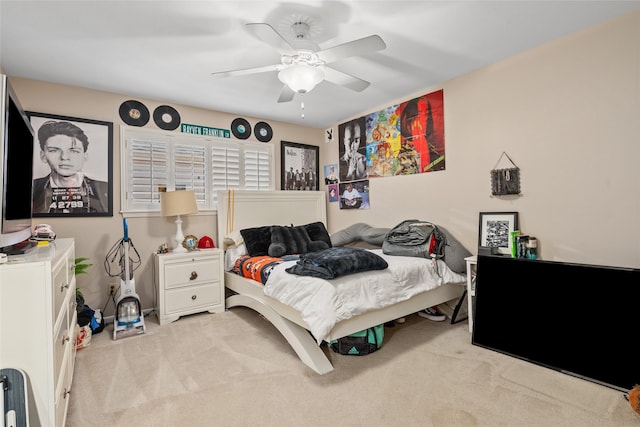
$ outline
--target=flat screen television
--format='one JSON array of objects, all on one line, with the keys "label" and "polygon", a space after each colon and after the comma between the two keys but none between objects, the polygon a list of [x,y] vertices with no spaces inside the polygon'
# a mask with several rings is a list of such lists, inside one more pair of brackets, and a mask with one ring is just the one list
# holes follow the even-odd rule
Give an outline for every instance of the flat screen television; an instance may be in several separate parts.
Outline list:
[{"label": "flat screen television", "polygon": [[640,317],[640,269],[490,256],[478,256],[472,344],[493,350],[625,392],[640,382],[640,364],[637,357],[638,327]]},{"label": "flat screen television", "polygon": [[32,179],[34,138],[34,131],[27,116],[10,84],[6,75],[0,75],[0,193],[2,201],[2,207],[0,229],[0,252],[11,254],[23,252],[33,245],[28,242],[31,235],[32,205],[32,193],[33,183]]}]

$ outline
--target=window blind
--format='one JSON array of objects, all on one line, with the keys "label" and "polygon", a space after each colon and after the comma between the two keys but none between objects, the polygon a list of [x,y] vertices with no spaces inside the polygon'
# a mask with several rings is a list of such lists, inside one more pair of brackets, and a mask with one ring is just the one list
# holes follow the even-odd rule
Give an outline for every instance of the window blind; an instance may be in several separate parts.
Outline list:
[{"label": "window blind", "polygon": [[166,134],[124,127],[121,133],[121,162],[123,174],[121,179],[122,207],[123,212],[156,212],[160,210],[160,192],[184,189],[194,190],[199,210],[212,210],[217,208],[216,191],[229,189],[266,191],[275,189],[274,150],[273,144],[230,141],[222,139],[175,134]]}]

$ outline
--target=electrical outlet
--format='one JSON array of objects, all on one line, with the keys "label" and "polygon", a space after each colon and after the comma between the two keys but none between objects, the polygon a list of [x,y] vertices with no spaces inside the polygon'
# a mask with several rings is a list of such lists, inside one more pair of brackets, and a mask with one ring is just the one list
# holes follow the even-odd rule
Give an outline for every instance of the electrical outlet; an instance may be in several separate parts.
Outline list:
[{"label": "electrical outlet", "polygon": [[110,283],[109,286],[109,296],[111,296],[115,294],[116,284],[117,283]]}]

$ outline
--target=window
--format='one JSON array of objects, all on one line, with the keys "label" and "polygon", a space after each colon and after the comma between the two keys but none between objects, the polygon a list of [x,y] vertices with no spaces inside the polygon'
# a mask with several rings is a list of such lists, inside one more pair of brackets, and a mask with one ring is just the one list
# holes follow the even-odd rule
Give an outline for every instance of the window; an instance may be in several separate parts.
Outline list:
[{"label": "window", "polygon": [[237,141],[230,141],[226,139],[187,135],[130,128],[123,126],[121,132],[121,196],[123,212],[160,212],[160,192],[181,189],[191,189],[195,191],[199,210],[213,210],[217,208],[217,190],[235,189],[254,190],[275,190],[274,148],[272,144]]}]

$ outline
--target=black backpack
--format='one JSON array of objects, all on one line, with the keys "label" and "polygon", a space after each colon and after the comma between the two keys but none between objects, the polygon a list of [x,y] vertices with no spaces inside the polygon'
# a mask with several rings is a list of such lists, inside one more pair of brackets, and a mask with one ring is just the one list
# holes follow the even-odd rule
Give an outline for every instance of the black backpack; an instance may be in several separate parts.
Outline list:
[{"label": "black backpack", "polygon": [[384,337],[384,324],[381,324],[362,331],[357,332],[351,335],[340,338],[329,342],[329,347],[335,352],[344,355],[356,355],[360,356],[369,354],[379,349],[382,345]]}]

